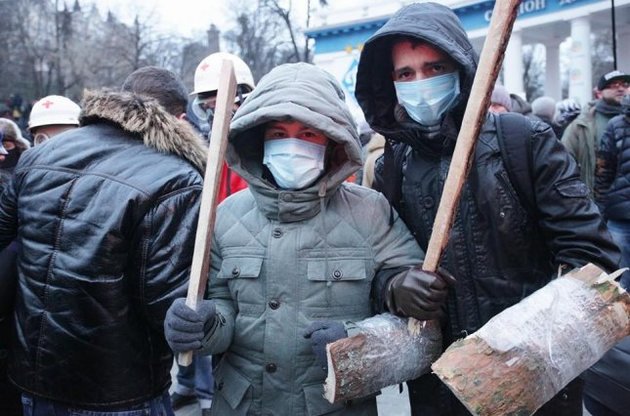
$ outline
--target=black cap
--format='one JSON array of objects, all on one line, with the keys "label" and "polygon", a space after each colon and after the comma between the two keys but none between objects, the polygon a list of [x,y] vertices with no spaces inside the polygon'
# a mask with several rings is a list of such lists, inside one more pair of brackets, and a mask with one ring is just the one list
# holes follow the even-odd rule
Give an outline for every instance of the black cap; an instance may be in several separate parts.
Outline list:
[{"label": "black cap", "polygon": [[606,88],[608,84],[616,80],[622,80],[626,82],[630,83],[630,76],[618,70],[614,70],[602,76],[599,81],[597,85],[598,90],[602,90]]}]

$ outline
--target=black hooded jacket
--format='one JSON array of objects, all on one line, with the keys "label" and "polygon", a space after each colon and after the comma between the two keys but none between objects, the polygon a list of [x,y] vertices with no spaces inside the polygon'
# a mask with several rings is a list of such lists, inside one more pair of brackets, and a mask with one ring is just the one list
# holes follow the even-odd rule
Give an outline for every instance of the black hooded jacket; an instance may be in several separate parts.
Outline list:
[{"label": "black hooded jacket", "polygon": [[[576,267],[591,262],[609,270],[616,269],[620,252],[612,241],[586,187],[580,180],[576,164],[547,126],[539,122],[528,121],[531,131],[526,158],[530,167],[535,208],[529,208],[510,180],[516,172],[507,172],[497,138],[496,117],[489,114],[481,133],[441,265],[455,276],[458,284],[449,292],[447,321],[443,330],[446,344],[477,330],[495,315],[545,285],[556,275],[559,266]],[[377,162],[375,183],[395,206],[422,248],[426,249],[477,65],[477,58],[459,20],[449,8],[433,3],[409,5],[394,15],[364,46],[357,74],[356,96],[370,126],[388,140],[384,156]],[[394,115],[399,111],[391,74],[392,65],[384,63],[396,35],[414,36],[438,46],[458,63],[461,89],[460,99],[445,117],[437,140],[424,138],[417,124]]]},{"label": "black hooded jacket", "polygon": [[[531,121],[530,153],[528,157],[533,171],[536,212],[529,212],[521,203],[504,165],[497,139],[494,115],[489,115],[479,139],[470,173],[464,188],[456,220],[442,264],[458,278],[456,302],[451,310],[452,335],[475,331],[494,315],[548,282],[561,264],[576,267],[592,261],[608,270],[616,268],[619,255],[606,230],[595,206],[588,197],[588,191],[579,180],[577,166],[554,136],[550,128],[542,123]],[[432,3],[412,4],[395,15],[365,44],[358,69],[356,95],[372,128],[386,137],[395,149],[389,155],[404,153],[392,165],[393,171],[385,170],[389,161],[381,159],[376,172],[378,183],[401,187],[388,194],[397,198],[391,201],[398,208],[422,247],[426,249],[435,215],[477,64],[475,54],[456,16],[448,8]],[[429,142],[422,137],[417,124],[412,121],[397,121],[394,115],[396,97],[391,76],[391,65],[382,65],[382,57],[387,55],[392,43],[392,37],[400,34],[415,36],[438,46],[458,63],[461,80],[460,100],[444,119],[441,138]],[[403,177],[392,181],[398,171]]]},{"label": "black hooded jacket", "polygon": [[173,356],[163,335],[163,322],[166,311],[174,299],[184,296],[188,279],[201,194],[206,153],[202,143],[190,126],[167,113],[156,101],[124,93],[91,93],[83,100],[82,127],[60,134],[23,154],[0,200],[0,249],[15,239],[22,246],[17,258],[18,276],[11,341],[10,378],[22,390],[37,396],[83,408],[112,409],[127,408],[163,394],[168,389]]}]

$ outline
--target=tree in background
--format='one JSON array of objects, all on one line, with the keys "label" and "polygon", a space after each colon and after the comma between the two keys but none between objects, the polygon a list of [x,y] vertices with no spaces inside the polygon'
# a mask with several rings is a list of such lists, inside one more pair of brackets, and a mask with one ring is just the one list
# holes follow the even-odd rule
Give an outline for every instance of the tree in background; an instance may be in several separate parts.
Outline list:
[{"label": "tree in background", "polygon": [[132,24],[123,23],[110,11],[104,19],[94,5],[84,9],[77,0],[71,8],[60,0],[15,0],[0,2],[0,45],[6,59],[0,69],[3,81],[0,85],[0,97],[6,97],[18,91],[30,101],[51,94],[64,95],[76,100],[80,99],[83,88],[118,87],[129,73],[142,66],[153,65],[164,67],[177,72],[181,67],[182,47],[185,41],[180,37],[160,32],[150,14],[138,12]]},{"label": "tree in background", "polygon": [[[612,48],[612,29],[606,29],[604,30],[594,31],[591,36],[592,44],[592,48],[591,53],[593,66],[592,67],[592,85],[596,86],[601,76],[613,70],[614,66]],[[617,47],[628,47],[625,45],[621,45],[617,44]]]},{"label": "tree in background", "polygon": [[[303,30],[309,26],[314,6],[311,0],[299,0],[306,1],[306,15],[304,28],[300,26],[293,7],[294,3],[290,0],[259,0],[255,2],[242,0],[236,0],[231,3],[233,14],[231,20],[236,24],[234,28],[226,32],[224,38],[230,51],[242,58],[250,67],[256,80],[257,80],[277,65],[288,62],[312,62],[311,45],[308,38],[303,34]],[[316,3],[321,7],[327,6],[327,0],[320,0]]]},{"label": "tree in background", "polygon": [[544,87],[545,67],[545,59],[544,46],[540,44],[534,44],[532,45],[525,45],[523,48],[523,71],[524,77],[523,82],[527,101],[531,103],[535,98],[545,95]]}]

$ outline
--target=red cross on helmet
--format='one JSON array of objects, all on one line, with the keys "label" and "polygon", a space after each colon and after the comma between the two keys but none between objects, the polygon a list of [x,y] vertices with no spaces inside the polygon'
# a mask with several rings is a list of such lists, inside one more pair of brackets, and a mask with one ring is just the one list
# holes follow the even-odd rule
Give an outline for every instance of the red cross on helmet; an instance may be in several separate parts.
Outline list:
[{"label": "red cross on helmet", "polygon": [[197,67],[194,76],[194,89],[191,95],[195,95],[201,93],[212,92],[218,90],[221,66],[224,59],[230,60],[233,62],[236,81],[239,86],[245,87],[244,91],[250,91],[254,89],[255,85],[252,73],[250,69],[244,61],[238,57],[232,54],[223,52],[218,52],[210,55],[203,59]]},{"label": "red cross on helmet", "polygon": [[79,116],[81,109],[76,103],[66,97],[55,95],[51,95],[42,98],[34,104],[30,114],[28,125],[29,130],[37,127],[49,125],[79,125]]}]

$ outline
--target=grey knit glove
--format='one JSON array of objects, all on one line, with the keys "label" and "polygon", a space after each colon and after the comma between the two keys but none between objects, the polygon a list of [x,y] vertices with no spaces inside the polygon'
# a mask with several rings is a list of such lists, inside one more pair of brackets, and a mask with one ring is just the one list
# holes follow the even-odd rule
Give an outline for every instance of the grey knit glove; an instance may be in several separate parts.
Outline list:
[{"label": "grey knit glove", "polygon": [[166,339],[173,352],[177,352],[175,353],[199,350],[202,346],[202,341],[206,333],[210,331],[214,324],[216,316],[216,309],[215,302],[211,300],[201,300],[196,311],[185,305],[185,298],[180,298],[175,300],[167,312],[164,323],[164,330]]},{"label": "grey knit glove", "polygon": [[317,363],[323,370],[327,372],[327,364],[326,345],[334,342],[342,338],[347,337],[347,333],[343,323],[336,321],[314,321],[303,333],[304,337],[311,340],[311,345],[313,353],[315,356]]}]

